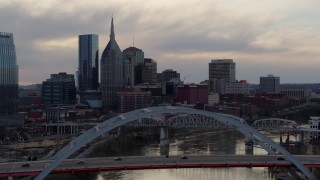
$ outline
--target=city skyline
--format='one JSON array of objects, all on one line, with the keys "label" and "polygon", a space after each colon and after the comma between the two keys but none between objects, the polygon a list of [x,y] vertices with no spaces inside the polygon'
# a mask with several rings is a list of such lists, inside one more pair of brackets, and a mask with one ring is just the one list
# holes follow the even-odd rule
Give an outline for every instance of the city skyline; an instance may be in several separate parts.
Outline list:
[{"label": "city skyline", "polygon": [[317,7],[320,3],[316,1],[301,2],[296,0],[257,2],[250,0],[239,0],[234,2],[210,1],[177,1],[167,4],[160,1],[154,1],[130,3],[126,1],[111,1],[107,3],[103,1],[70,1],[66,2],[54,1],[39,2],[31,0],[22,2],[18,1],[0,1],[0,23],[7,25],[0,31],[13,33],[15,39],[20,85],[40,83],[49,77],[51,73],[65,72],[74,74],[78,67],[77,62],[78,34],[98,34],[100,40],[99,45],[100,53],[109,39],[108,29],[113,11],[114,15],[118,42],[121,50],[133,45],[133,36],[135,47],[142,49],[145,53],[145,57],[154,59],[158,65],[158,72],[168,69],[173,69],[181,73],[181,77],[187,77],[185,82],[198,82],[208,79],[208,64],[213,59],[233,59],[237,66],[236,76],[237,80],[246,79],[250,83],[259,83],[259,77],[273,74],[280,77],[282,83],[314,83],[318,82],[320,62],[319,57],[320,38]]}]

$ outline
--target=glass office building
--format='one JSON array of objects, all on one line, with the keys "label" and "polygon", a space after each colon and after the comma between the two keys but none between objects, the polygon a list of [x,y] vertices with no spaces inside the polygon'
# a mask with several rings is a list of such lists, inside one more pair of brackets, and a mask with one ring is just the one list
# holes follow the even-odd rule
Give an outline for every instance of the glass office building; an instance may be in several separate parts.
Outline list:
[{"label": "glass office building", "polygon": [[15,48],[13,40],[13,35],[12,33],[0,32],[0,115],[15,114],[17,110],[18,87],[18,68],[16,59],[16,55]]},{"label": "glass office building", "polygon": [[85,35],[79,35],[79,67],[78,72],[79,74],[78,79],[79,91],[93,90],[97,90],[99,85],[98,80],[99,69],[98,52],[98,35],[92,34],[87,34]]},{"label": "glass office building", "polygon": [[[128,47],[130,48],[126,48],[123,52],[123,55],[128,63],[129,67],[125,69],[127,70],[125,73],[126,85],[135,86],[133,85],[141,84],[143,83],[142,78],[142,70],[144,63],[144,53],[142,50],[135,47]],[[126,82],[130,81],[129,82],[129,83]]]}]

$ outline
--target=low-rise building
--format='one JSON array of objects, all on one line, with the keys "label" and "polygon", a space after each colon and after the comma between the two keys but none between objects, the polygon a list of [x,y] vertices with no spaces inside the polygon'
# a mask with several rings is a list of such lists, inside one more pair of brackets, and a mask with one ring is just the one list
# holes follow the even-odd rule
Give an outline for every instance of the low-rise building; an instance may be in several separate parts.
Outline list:
[{"label": "low-rise building", "polygon": [[207,104],[208,102],[208,85],[186,85],[182,86],[178,86],[177,101],[178,102],[184,104],[194,104],[198,103]]},{"label": "low-rise building", "polygon": [[309,100],[311,97],[311,89],[304,87],[282,87],[280,92],[286,96],[290,98],[289,99],[293,100],[304,101],[309,101]]},{"label": "low-rise building", "polygon": [[[320,130],[320,117],[310,117],[309,124],[309,128],[312,130]],[[316,140],[320,140],[320,132],[310,132],[310,140],[312,141]]]},{"label": "low-rise building", "polygon": [[230,94],[244,94],[249,95],[249,82],[248,84],[246,80],[242,80],[238,82],[227,82],[226,84],[225,93]]},{"label": "low-rise building", "polygon": [[219,96],[219,102],[224,103],[242,103],[247,102],[248,96],[247,96],[243,94],[222,94],[220,95]]},{"label": "low-rise building", "polygon": [[208,105],[212,105],[220,103],[219,102],[219,95],[220,94],[216,93],[211,92],[208,96]]},{"label": "low-rise building", "polygon": [[138,109],[145,108],[149,107],[151,104],[151,92],[144,92],[139,89],[135,89],[131,88],[132,89],[127,89],[127,91],[121,92],[117,92],[117,109],[119,113],[123,113]]},{"label": "low-rise building", "polygon": [[289,99],[288,97],[283,95],[284,94],[276,93],[259,93],[261,94],[257,94],[254,96],[250,96],[249,95],[248,100],[251,104],[255,105],[260,108],[267,109],[273,109],[284,108],[289,106]]}]

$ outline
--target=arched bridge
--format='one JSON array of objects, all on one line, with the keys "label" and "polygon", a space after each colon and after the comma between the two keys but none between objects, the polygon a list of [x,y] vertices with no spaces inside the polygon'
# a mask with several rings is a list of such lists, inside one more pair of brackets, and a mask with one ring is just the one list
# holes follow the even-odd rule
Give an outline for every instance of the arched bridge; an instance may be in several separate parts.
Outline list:
[{"label": "arched bridge", "polygon": [[[192,127],[203,127],[208,128],[223,127],[227,127],[228,125],[212,117],[210,117],[198,114],[182,113],[178,113],[180,114],[171,115],[173,114],[169,114],[161,115],[165,117],[157,116],[153,116],[145,118],[138,119],[125,124],[127,126],[133,126],[142,127],[140,126],[149,127],[173,127],[177,128]],[[238,121],[244,124],[247,124],[243,119],[233,116],[225,114],[220,114],[222,115]]]},{"label": "arched bridge", "polygon": [[[67,158],[76,151],[98,137],[118,127],[135,121],[138,123],[143,121],[147,119],[156,119],[161,115],[172,115],[180,117],[183,117],[183,114],[189,114],[202,116],[209,118],[201,123],[204,125],[207,125],[213,121],[216,123],[221,123],[229,127],[234,128],[246,136],[246,138],[252,140],[266,150],[270,154],[275,154],[275,150],[276,151],[284,155],[287,160],[291,162],[302,172],[310,179],[316,179],[313,175],[305,166],[282,147],[273,141],[269,138],[262,134],[257,130],[249,126],[240,118],[230,115],[215,113],[188,108],[184,107],[172,106],[168,106],[166,107],[163,106],[159,107],[151,107],[146,109],[142,109],[133,111],[114,117],[103,122],[90,129],[72,141],[58,152],[56,154],[54,157],[54,161],[43,170],[35,179],[38,180],[42,179],[46,176]],[[189,123],[193,123],[193,125],[199,124],[199,122],[193,121],[190,119]],[[157,119],[158,123],[164,123]],[[165,125],[170,125],[167,121]],[[179,124],[183,124],[181,120]]]},{"label": "arched bridge", "polygon": [[292,130],[296,130],[300,127],[299,126],[295,121],[285,119],[275,118],[267,118],[269,119],[264,119],[256,120],[251,126],[256,129],[275,129]]}]

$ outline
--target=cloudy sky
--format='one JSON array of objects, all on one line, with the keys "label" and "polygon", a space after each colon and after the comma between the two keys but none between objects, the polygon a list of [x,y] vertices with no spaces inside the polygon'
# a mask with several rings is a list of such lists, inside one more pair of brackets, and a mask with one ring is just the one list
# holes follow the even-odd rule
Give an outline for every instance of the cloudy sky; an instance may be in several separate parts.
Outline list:
[{"label": "cloudy sky", "polygon": [[157,60],[159,72],[169,68],[179,71],[186,82],[199,82],[208,78],[208,64],[211,59],[222,58],[232,58],[236,63],[236,76],[238,80],[245,79],[252,83],[259,83],[259,77],[273,74],[280,77],[281,83],[308,83],[319,82],[320,72],[320,21],[319,0],[269,0],[265,1],[257,0],[177,0],[171,1],[163,0],[43,0],[0,0],[0,31],[14,33],[14,37],[19,68],[19,78],[20,84],[26,84],[41,83],[53,73],[63,72],[74,73],[78,67],[77,63],[78,35],[91,33],[99,35],[99,45],[101,54],[109,39],[110,21],[113,12],[117,42],[122,50],[132,45],[134,36],[136,47],[143,49],[145,56]]}]

